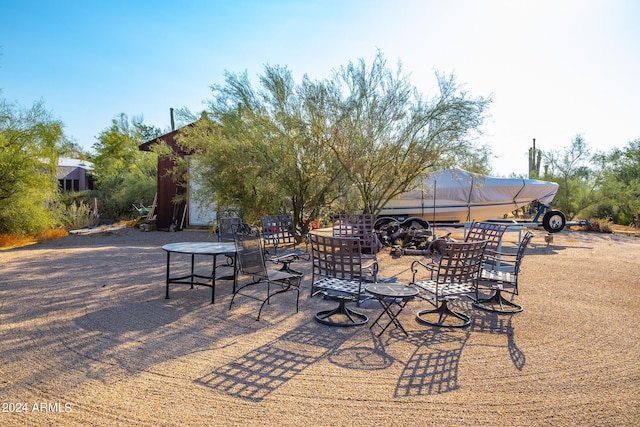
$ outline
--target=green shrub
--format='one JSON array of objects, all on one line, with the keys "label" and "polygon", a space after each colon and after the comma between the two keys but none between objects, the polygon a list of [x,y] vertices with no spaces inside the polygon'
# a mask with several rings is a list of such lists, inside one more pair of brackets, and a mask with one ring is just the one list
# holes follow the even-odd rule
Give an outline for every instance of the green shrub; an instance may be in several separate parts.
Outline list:
[{"label": "green shrub", "polygon": [[65,208],[63,216],[63,222],[66,229],[70,230],[93,226],[97,224],[98,219],[94,214],[94,210],[92,206],[83,202],[75,203],[75,202]]}]

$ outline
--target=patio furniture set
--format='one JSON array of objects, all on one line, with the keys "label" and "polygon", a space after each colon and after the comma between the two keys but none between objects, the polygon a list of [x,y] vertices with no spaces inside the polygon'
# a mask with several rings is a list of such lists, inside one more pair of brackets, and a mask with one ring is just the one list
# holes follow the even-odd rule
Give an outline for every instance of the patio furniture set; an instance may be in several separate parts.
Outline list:
[{"label": "patio furniture set", "polygon": [[[473,222],[461,242],[451,241],[431,259],[417,260],[411,264],[412,281],[406,284],[378,277],[377,254],[380,248],[373,230],[373,215],[333,215],[331,233],[312,232],[302,238],[296,236],[291,215],[261,216],[261,227],[247,226],[239,217],[219,218],[218,223],[218,242],[175,243],[163,246],[167,254],[166,277],[166,298],[169,298],[169,284],[185,284],[211,287],[211,303],[215,302],[215,280],[233,280],[233,293],[229,307],[241,296],[261,300],[261,305],[256,319],[259,320],[263,310],[275,295],[291,291],[296,293],[296,312],[298,312],[300,287],[304,275],[295,269],[296,261],[311,261],[311,297],[320,296],[338,303],[334,309],[318,311],[314,316],[316,321],[329,326],[348,327],[369,324],[369,328],[379,327],[379,336],[392,325],[407,334],[398,317],[410,301],[416,298],[427,302],[434,307],[418,311],[416,318],[417,322],[440,327],[463,327],[471,324],[471,316],[452,306],[457,299],[468,298],[474,307],[499,313],[518,313],[523,307],[512,300],[518,293],[518,279],[522,260],[533,233],[528,230],[520,241],[516,252],[503,251],[502,237],[508,226],[495,223]],[[191,258],[190,275],[171,276],[171,254],[188,254]],[[356,308],[369,299],[377,300],[382,310],[373,322]],[[213,257],[211,275],[194,274],[195,256]],[[230,268],[230,275],[216,277],[218,268]],[[259,284],[266,284],[266,293],[250,290]],[[223,264],[216,264],[219,255],[225,255]],[[504,296],[504,292],[511,294],[511,298]],[[277,268],[267,268],[271,263]]]}]

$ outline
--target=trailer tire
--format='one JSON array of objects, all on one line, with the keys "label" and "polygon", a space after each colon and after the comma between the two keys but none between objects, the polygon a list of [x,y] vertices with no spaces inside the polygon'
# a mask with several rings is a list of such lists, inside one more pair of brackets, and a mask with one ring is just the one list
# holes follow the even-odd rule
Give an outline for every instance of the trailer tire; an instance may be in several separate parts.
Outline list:
[{"label": "trailer tire", "polygon": [[542,224],[544,229],[549,233],[555,233],[559,232],[563,230],[566,224],[566,219],[565,215],[562,211],[556,210],[550,210],[545,213],[543,217]]},{"label": "trailer tire", "polygon": [[374,226],[374,230],[378,230],[384,226],[390,223],[394,222],[399,224],[399,222],[396,218],[390,217],[380,217],[375,221]]},{"label": "trailer tire", "polygon": [[431,227],[430,226],[429,222],[423,218],[419,217],[410,217],[403,221],[402,221],[400,225],[405,228],[414,229],[423,229],[427,230]]}]

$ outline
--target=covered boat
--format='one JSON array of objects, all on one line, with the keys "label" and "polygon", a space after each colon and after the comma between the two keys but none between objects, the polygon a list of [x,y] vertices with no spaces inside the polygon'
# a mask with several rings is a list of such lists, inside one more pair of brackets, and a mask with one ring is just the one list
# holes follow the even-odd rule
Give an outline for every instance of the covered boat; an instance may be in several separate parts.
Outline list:
[{"label": "covered boat", "polygon": [[531,179],[505,178],[490,177],[455,168],[436,172],[425,178],[415,190],[404,193],[388,202],[378,215],[380,217],[394,217],[399,218],[420,217],[432,222],[461,223],[469,221],[480,221],[501,218],[506,214],[521,207],[536,201],[545,206],[552,202],[559,187],[557,183]]}]

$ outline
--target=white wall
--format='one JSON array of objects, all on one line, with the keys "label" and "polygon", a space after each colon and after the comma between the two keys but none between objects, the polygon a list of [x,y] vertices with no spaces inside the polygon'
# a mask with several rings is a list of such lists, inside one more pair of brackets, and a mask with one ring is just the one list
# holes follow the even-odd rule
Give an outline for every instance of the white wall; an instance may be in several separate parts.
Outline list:
[{"label": "white wall", "polygon": [[202,188],[201,180],[199,180],[198,165],[194,159],[189,158],[189,166],[188,211],[189,225],[196,226],[211,226],[215,224],[217,207],[215,201],[209,202],[202,201],[202,196],[198,197],[198,190]]}]

